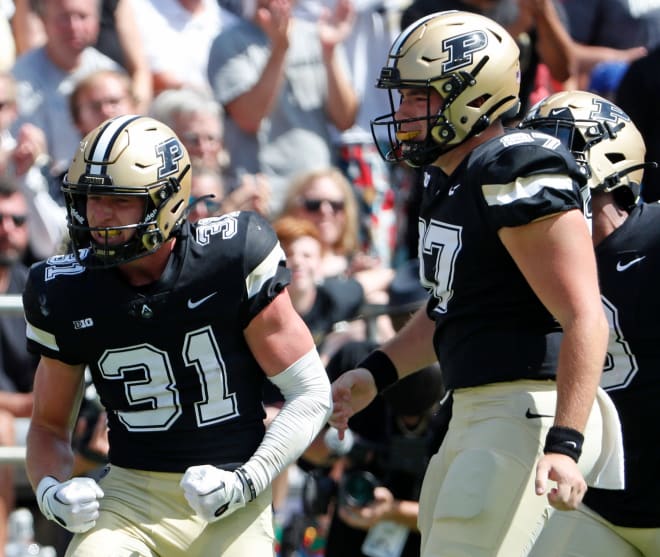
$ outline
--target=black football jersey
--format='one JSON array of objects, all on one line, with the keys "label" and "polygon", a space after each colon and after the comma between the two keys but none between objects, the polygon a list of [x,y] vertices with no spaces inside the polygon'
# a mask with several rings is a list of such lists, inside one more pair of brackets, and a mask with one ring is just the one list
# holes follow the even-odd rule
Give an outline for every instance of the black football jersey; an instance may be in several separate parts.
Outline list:
[{"label": "black football jersey", "polygon": [[419,254],[422,265],[422,282],[432,295],[426,311],[436,323],[434,342],[447,388],[452,389],[526,378],[533,379],[554,378],[561,334],[559,325],[534,294],[497,235],[500,228],[523,225],[546,216],[574,209],[583,209],[585,202],[579,189],[585,182],[572,156],[556,139],[536,132],[509,130],[506,134],[478,146],[449,177],[436,167],[425,168],[419,223]]},{"label": "black football jersey", "polygon": [[131,287],[116,269],[90,270],[79,264],[72,255],[58,256],[33,265],[23,297],[29,349],[68,364],[88,364],[96,388],[108,414],[111,463],[130,468],[181,473],[190,465],[243,463],[252,455],[264,436],[262,394],[265,375],[251,353],[242,334],[245,327],[290,282],[284,254],[269,223],[255,213],[241,212],[185,224],[177,239],[172,255],[160,280],[144,288]]},{"label": "black football jersey", "polygon": [[655,297],[660,278],[660,204],[650,204],[636,207],[622,226],[607,237],[596,248],[602,296],[610,326],[608,352],[601,385],[607,391],[619,411],[622,428],[625,458],[625,491],[617,491],[589,488],[584,500],[587,505],[613,523],[624,527],[647,528],[660,528],[660,486],[657,480],[657,474],[660,467],[660,448],[657,442],[658,404],[660,397],[660,305]]}]

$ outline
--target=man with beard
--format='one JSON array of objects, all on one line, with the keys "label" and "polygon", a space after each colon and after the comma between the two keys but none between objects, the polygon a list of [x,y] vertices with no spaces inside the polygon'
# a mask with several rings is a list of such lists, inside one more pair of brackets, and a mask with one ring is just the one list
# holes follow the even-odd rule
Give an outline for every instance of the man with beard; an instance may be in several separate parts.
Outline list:
[{"label": "man with beard", "polygon": [[[38,358],[27,351],[25,340],[25,322],[21,313],[3,311],[0,315],[0,446],[24,445],[27,428],[32,409],[32,384]],[[27,220],[27,203],[23,194],[12,180],[4,176],[0,178],[0,295],[19,295],[24,288],[28,271],[22,260],[27,250],[29,235]],[[6,524],[8,515],[13,508],[15,497],[13,468],[9,466],[0,466],[0,547],[4,547],[7,540]]]}]

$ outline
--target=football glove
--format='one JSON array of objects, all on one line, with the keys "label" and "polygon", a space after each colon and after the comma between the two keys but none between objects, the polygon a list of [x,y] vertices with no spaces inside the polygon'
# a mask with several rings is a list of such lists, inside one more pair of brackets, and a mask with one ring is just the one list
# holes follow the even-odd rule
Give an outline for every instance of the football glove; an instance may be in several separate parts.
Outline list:
[{"label": "football glove", "polygon": [[199,517],[208,522],[214,522],[245,506],[249,499],[245,496],[247,486],[240,472],[223,470],[211,465],[190,466],[186,471],[180,483],[186,499],[191,507]]},{"label": "football glove", "polygon": [[94,526],[99,515],[99,499],[104,496],[102,489],[93,479],[84,477],[76,477],[63,483],[50,476],[46,476],[40,481],[36,491],[36,500],[43,515],[48,519],[56,522],[63,527],[73,533],[80,533],[85,532]]}]

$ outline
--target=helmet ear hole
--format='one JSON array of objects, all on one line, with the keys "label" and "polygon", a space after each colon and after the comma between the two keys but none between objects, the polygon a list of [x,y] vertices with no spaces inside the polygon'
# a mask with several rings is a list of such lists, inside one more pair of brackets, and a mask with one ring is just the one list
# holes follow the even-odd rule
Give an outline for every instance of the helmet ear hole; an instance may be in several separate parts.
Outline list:
[{"label": "helmet ear hole", "polygon": [[[633,189],[626,187],[618,187],[612,191],[612,193],[615,203],[621,208],[627,211],[632,210],[637,202],[637,197]],[[638,187],[636,191],[639,191]]]},{"label": "helmet ear hole", "polygon": [[615,164],[624,160],[625,160],[625,156],[621,153],[617,152],[618,153],[608,153],[605,155],[609,161],[613,164]]}]

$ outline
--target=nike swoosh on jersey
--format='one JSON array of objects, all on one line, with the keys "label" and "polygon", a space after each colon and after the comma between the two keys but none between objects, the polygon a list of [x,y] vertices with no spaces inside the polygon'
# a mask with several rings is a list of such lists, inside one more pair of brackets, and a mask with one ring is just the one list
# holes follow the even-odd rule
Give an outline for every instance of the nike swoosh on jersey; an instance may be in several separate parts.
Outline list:
[{"label": "nike swoosh on jersey", "polygon": [[187,307],[190,309],[194,309],[201,305],[217,294],[217,292],[214,292],[198,300],[196,300],[188,299],[187,303]]},{"label": "nike swoosh on jersey", "polygon": [[620,262],[622,261],[617,262],[616,269],[619,273],[620,272],[624,271],[633,265],[641,261],[647,257],[645,256],[641,256],[625,263]]},{"label": "nike swoosh on jersey", "polygon": [[535,413],[532,412],[530,408],[528,408],[525,414],[525,417],[529,419],[544,418],[554,418],[554,416],[550,415],[546,415]]},{"label": "nike swoosh on jersey", "polygon": [[455,191],[462,185],[460,184],[456,184],[449,189],[448,195],[451,196],[455,193]]}]

